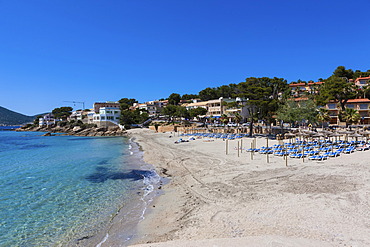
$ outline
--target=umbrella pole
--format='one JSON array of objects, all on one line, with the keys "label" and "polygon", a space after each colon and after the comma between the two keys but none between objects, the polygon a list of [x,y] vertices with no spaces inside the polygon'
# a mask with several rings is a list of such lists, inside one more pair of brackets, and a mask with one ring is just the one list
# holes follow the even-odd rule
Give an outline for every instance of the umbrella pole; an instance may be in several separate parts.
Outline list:
[{"label": "umbrella pole", "polygon": [[240,152],[239,145],[239,140],[237,144],[238,152],[238,158],[240,156],[239,153]]}]

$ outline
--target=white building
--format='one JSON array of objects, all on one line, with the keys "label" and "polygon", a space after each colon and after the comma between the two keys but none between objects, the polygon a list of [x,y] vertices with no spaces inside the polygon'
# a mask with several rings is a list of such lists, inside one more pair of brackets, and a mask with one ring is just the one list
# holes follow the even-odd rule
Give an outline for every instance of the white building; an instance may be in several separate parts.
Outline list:
[{"label": "white building", "polygon": [[78,120],[76,121],[81,120],[83,119],[83,111],[81,110],[76,110],[78,111],[73,111],[71,115],[69,117],[70,120]]},{"label": "white building", "polygon": [[[93,123],[100,127],[106,127],[114,125],[119,125],[120,115],[121,112],[119,108],[117,107],[100,107],[99,109],[99,113],[93,113],[92,118],[92,123]],[[89,113],[87,118],[91,117],[91,113]]]},{"label": "white building", "polygon": [[[209,117],[213,117],[218,118],[222,116],[224,113],[228,118],[229,116],[230,121],[234,121],[233,120],[237,114],[241,116],[242,120],[243,121],[247,121],[246,120],[249,116],[247,102],[248,101],[238,97],[234,99],[221,97],[221,98],[214,100],[205,101],[208,112],[207,113],[208,118]],[[230,107],[229,108],[228,103],[232,103],[233,102],[237,103],[238,107]]]},{"label": "white building", "polygon": [[193,102],[191,103],[186,104],[182,105],[185,106],[187,110],[198,108],[200,108],[209,109],[207,108],[207,104],[206,100],[205,102],[198,102],[197,100],[193,100]]},{"label": "white building", "polygon": [[142,109],[147,111],[150,117],[159,115],[165,105],[165,102],[161,101],[149,101],[145,103],[136,103],[134,104],[134,108]]},{"label": "white building", "polygon": [[53,114],[50,113],[43,116],[44,117],[39,118],[39,125],[40,127],[44,126],[48,126],[52,125],[56,123],[56,121]]}]

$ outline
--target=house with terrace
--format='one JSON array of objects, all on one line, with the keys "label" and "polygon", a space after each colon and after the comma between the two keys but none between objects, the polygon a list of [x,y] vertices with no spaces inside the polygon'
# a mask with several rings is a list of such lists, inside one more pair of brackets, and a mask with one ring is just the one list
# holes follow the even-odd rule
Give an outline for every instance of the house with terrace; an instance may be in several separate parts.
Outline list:
[{"label": "house with terrace", "polygon": [[88,123],[96,124],[99,128],[100,127],[119,126],[119,124],[121,112],[118,102],[111,102],[107,101],[109,102],[103,103],[99,102],[94,104],[94,111],[87,114]]}]

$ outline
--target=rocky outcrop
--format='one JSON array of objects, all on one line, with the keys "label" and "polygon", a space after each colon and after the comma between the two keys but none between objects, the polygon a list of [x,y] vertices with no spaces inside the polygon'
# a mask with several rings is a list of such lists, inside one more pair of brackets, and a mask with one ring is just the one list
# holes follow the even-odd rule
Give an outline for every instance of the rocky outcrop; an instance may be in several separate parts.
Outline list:
[{"label": "rocky outcrop", "polygon": [[63,127],[59,126],[37,127],[34,126],[22,127],[16,130],[17,131],[31,131],[48,132],[43,136],[52,136],[52,133],[64,133],[68,135],[79,136],[123,136],[127,135],[125,130],[121,130],[118,126],[112,126],[105,128],[100,127],[100,128],[96,127],[84,128],[80,126],[73,126],[67,125]]}]

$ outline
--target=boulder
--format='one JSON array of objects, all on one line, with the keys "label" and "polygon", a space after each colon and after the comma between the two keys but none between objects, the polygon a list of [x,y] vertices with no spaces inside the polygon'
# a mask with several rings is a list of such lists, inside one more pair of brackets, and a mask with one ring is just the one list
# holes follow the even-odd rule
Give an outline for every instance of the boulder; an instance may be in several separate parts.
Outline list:
[{"label": "boulder", "polygon": [[83,129],[79,126],[75,126],[72,130],[74,132],[78,132],[82,130]]},{"label": "boulder", "polygon": [[118,126],[109,126],[108,129],[110,131],[116,131],[120,129]]}]

